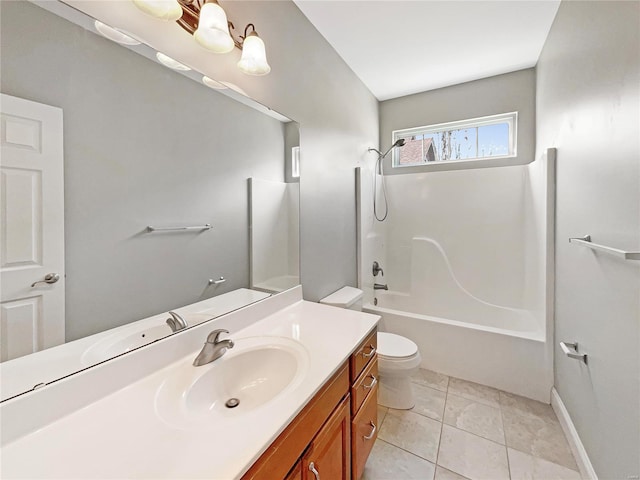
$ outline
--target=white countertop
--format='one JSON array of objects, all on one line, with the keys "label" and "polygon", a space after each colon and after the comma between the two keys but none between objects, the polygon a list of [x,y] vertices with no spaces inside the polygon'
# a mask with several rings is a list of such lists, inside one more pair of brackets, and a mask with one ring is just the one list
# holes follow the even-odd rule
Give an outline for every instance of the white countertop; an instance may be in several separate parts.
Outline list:
[{"label": "white countertop", "polygon": [[[161,313],[73,341],[14,359],[0,364],[0,399],[3,400],[32,389],[36,384],[47,383],[96,364],[117,354],[108,350],[110,340],[123,337],[127,335],[157,326],[166,327],[166,336],[171,335],[171,329],[164,323],[169,314],[162,312]],[[190,327],[224,314],[269,297],[268,293],[242,288],[181,307],[172,309],[183,317]]]},{"label": "white countertop", "polygon": [[[287,306],[274,297],[223,317],[231,338],[238,341],[248,337],[265,336],[282,337],[300,342],[307,351],[308,370],[300,382],[289,392],[223,426],[210,425],[202,428],[178,427],[166,421],[158,414],[156,398],[163,381],[186,361],[191,362],[199,350],[199,346],[190,353],[173,359],[171,363],[45,425],[37,425],[24,435],[11,439],[2,446],[1,478],[193,478],[226,479],[239,478],[263,452],[348,357],[378,322],[378,316],[301,301],[301,287],[281,294],[290,299]],[[156,352],[166,355],[171,350],[169,342],[203,342],[209,331],[221,327],[215,320],[162,341]],[[283,307],[241,329],[233,329],[234,317],[256,315],[259,310],[268,311],[269,305],[275,305],[278,300]],[[130,362],[151,358],[155,344],[142,350],[140,356],[126,355],[119,358],[122,368],[126,368],[126,357],[131,356]],[[95,379],[83,378],[84,386],[100,380],[100,365],[83,373],[93,372]],[[69,389],[68,396],[81,384],[79,379]],[[13,405],[13,409],[3,412],[13,414],[22,410]],[[58,391],[57,399],[64,399]]]}]

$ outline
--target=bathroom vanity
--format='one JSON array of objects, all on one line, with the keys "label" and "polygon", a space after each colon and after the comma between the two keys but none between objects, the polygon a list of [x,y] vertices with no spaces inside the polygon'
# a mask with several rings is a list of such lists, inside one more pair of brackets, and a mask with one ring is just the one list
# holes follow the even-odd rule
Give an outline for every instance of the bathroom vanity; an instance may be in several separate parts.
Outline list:
[{"label": "bathroom vanity", "polygon": [[[198,478],[221,479],[244,478],[318,478],[359,478],[375,438],[377,429],[375,330],[379,317],[302,301],[301,287],[297,287],[195,327],[0,404],[2,423],[2,478],[30,477],[35,478]],[[199,368],[191,365],[210,331],[221,328],[229,330],[235,345],[220,358]],[[240,399],[237,408],[226,408],[225,404],[231,397]]]}]

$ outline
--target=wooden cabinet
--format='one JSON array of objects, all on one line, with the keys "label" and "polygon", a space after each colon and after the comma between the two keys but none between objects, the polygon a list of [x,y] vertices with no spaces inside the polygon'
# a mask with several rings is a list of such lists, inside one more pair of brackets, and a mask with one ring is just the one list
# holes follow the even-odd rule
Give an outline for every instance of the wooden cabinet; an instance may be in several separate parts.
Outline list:
[{"label": "wooden cabinet", "polygon": [[350,447],[351,440],[350,429],[350,423],[349,396],[346,397],[336,409],[327,422],[313,440],[302,460],[302,480],[318,480],[322,479],[335,480],[349,480],[351,476]]},{"label": "wooden cabinet", "polygon": [[350,388],[352,421],[351,426],[351,474],[353,480],[359,480],[363,473],[366,462],[377,437],[378,422],[377,415],[378,374],[377,347],[377,331],[375,331],[365,340],[351,357],[350,362],[350,376],[352,384]]},{"label": "wooden cabinet", "polygon": [[377,435],[377,333],[375,329],[355,351],[339,370],[322,388],[243,476],[242,480],[330,480],[358,480],[362,474],[367,459]]}]

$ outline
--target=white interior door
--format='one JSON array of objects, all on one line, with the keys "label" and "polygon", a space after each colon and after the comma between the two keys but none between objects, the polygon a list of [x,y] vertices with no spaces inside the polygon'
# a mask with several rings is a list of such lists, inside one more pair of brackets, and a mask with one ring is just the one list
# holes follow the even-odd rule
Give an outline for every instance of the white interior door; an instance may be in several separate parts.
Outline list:
[{"label": "white interior door", "polygon": [[[0,310],[0,361],[5,361],[63,343],[65,338],[64,304],[65,300],[64,255],[63,113],[62,109],[2,94],[0,98],[1,132],[0,137],[1,153],[0,164],[0,285],[1,289]],[[48,274],[49,282],[34,283],[44,280]]]}]

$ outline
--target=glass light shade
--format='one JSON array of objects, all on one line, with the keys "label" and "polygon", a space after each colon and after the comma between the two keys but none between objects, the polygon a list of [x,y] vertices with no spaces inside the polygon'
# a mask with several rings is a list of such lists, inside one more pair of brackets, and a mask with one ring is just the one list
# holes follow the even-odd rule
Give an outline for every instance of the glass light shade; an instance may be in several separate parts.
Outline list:
[{"label": "glass light shade", "polygon": [[145,13],[159,19],[170,21],[175,21],[181,18],[183,13],[182,7],[180,5],[177,0],[132,0],[136,7]]},{"label": "glass light shade", "polygon": [[101,22],[97,20],[94,23],[96,30],[103,36],[117,43],[125,45],[140,45],[141,42],[122,32]]},{"label": "glass light shade", "polygon": [[197,42],[204,47],[216,53],[227,53],[234,49],[234,41],[230,35],[226,13],[217,3],[212,2],[203,4],[199,17],[198,28],[194,33],[194,37]]},{"label": "glass light shade", "polygon": [[245,38],[242,48],[242,55],[240,60],[237,65],[240,70],[245,73],[251,75],[265,75],[269,73],[271,69],[267,62],[266,55],[265,44],[254,31]]},{"label": "glass light shade", "polygon": [[187,71],[191,70],[191,68],[158,51],[155,55],[160,63],[169,68],[180,71]]}]

